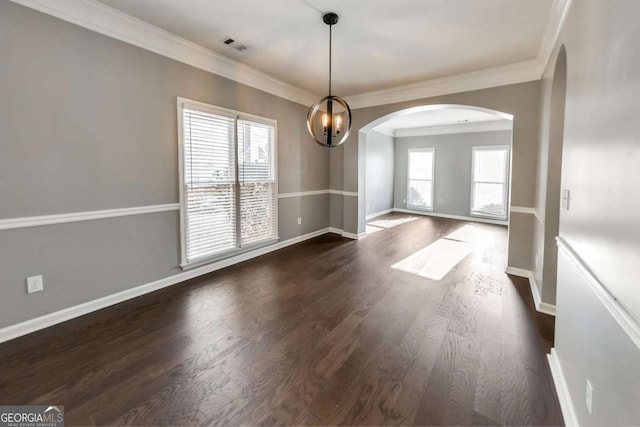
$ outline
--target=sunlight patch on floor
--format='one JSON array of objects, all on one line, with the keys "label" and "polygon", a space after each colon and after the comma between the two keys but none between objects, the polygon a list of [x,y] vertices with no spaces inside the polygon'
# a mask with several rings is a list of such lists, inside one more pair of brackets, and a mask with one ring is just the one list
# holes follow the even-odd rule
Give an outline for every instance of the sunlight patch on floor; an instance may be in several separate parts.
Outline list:
[{"label": "sunlight patch on floor", "polygon": [[410,222],[415,220],[419,218],[415,216],[409,216],[405,217],[391,219],[383,219],[371,221],[367,224],[374,227],[383,228],[390,228],[398,226],[408,222]]},{"label": "sunlight patch on floor", "polygon": [[392,228],[417,219],[419,218],[414,216],[408,216],[410,217],[405,217],[393,219],[384,219],[372,221],[366,224],[366,234],[372,234],[387,228]]},{"label": "sunlight patch on floor", "polygon": [[461,261],[474,249],[471,243],[442,238],[395,264],[391,266],[391,268],[403,271],[434,280],[440,280],[444,277]]},{"label": "sunlight patch on floor", "polygon": [[444,237],[446,239],[469,243],[476,245],[485,245],[489,243],[493,240],[492,234],[486,230],[474,225],[469,224],[460,228]]},{"label": "sunlight patch on floor", "polygon": [[382,231],[384,228],[373,226],[367,224],[365,230],[367,235],[375,233],[379,231]]}]

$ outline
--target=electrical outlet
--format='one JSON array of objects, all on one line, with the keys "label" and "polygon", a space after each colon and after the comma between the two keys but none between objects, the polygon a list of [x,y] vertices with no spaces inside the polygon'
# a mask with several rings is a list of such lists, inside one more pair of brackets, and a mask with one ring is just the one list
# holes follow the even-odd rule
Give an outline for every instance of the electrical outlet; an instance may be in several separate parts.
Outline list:
[{"label": "electrical outlet", "polygon": [[302,220],[301,217],[298,217],[298,225],[301,225],[302,224]]},{"label": "electrical outlet", "polygon": [[592,414],[593,410],[593,395],[594,389],[592,384],[590,380],[587,379],[586,384],[586,406],[590,415]]},{"label": "electrical outlet", "polygon": [[403,199],[403,203],[406,207],[406,199]]},{"label": "electrical outlet", "polygon": [[27,277],[27,291],[28,293],[32,293],[36,292],[43,291],[44,287],[43,278],[42,274],[37,276]]}]

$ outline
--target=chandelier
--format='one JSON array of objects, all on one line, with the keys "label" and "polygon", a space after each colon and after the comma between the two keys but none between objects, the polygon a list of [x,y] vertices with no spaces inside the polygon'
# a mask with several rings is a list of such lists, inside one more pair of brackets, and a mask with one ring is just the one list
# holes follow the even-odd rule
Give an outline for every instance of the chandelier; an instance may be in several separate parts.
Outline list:
[{"label": "chandelier", "polygon": [[351,111],[345,100],[337,96],[332,95],[331,91],[332,87],[331,73],[332,41],[332,26],[338,22],[339,18],[337,14],[330,12],[323,15],[323,22],[329,26],[329,90],[328,95],[318,101],[310,108],[307,118],[307,127],[309,132],[318,144],[328,148],[333,148],[345,142],[351,130],[352,118]]}]

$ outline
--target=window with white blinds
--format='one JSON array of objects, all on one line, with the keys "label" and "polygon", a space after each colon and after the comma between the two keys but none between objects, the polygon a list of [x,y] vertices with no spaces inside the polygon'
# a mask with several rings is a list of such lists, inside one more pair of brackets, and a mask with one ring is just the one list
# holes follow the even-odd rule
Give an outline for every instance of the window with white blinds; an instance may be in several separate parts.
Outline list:
[{"label": "window with white blinds", "polygon": [[434,188],[434,158],[435,152],[434,148],[419,148],[408,150],[408,160],[407,205],[409,209],[428,210],[433,210]]},{"label": "window with white blinds", "polygon": [[509,157],[509,146],[475,146],[473,149],[473,160],[471,206],[471,215],[503,219],[507,218],[508,171]]},{"label": "window with white blinds", "polygon": [[183,266],[233,254],[233,253],[277,239],[277,203],[275,122],[196,102],[178,99],[180,127],[182,253]]}]

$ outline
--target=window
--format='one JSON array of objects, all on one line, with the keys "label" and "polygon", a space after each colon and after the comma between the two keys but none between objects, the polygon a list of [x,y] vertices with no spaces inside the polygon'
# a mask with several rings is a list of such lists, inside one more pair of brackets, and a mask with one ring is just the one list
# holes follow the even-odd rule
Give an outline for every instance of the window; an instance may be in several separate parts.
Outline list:
[{"label": "window", "polygon": [[507,203],[509,146],[475,146],[473,150],[471,213],[472,216],[483,216],[501,219],[507,219]]},{"label": "window", "polygon": [[433,201],[434,185],[433,181],[434,173],[434,148],[421,148],[419,149],[409,149],[408,154],[408,177],[407,204],[409,208],[424,210],[433,210]]},{"label": "window", "polygon": [[277,239],[277,207],[275,121],[260,118],[179,98],[178,103],[180,154],[182,249],[182,265],[186,266],[203,261],[229,255]]}]

